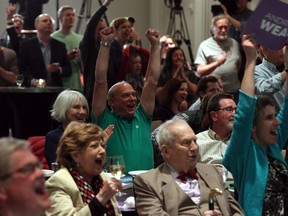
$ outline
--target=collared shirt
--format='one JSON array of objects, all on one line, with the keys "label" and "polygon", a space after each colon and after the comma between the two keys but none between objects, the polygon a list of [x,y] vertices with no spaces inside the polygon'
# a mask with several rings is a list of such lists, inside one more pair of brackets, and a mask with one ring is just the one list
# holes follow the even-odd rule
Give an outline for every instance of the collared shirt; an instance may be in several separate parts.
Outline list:
[{"label": "collared shirt", "polygon": [[43,43],[39,38],[39,41],[43,57],[44,63],[45,61],[46,69],[49,64],[50,64],[51,60],[51,49],[50,42],[47,44]]},{"label": "collared shirt", "polygon": [[281,79],[281,72],[278,71],[275,65],[269,62],[264,58],[263,59],[261,64],[256,66],[255,69],[255,86],[256,94],[268,94],[272,95],[272,93],[276,104],[276,108],[279,112],[281,106],[283,103],[285,97],[286,87],[286,81],[283,83]]},{"label": "collared shirt", "polygon": [[191,198],[194,203],[198,205],[200,202],[200,188],[198,180],[189,178],[187,176],[187,182],[185,183],[181,182],[181,180],[177,178],[179,175],[179,174],[172,166],[167,163],[168,168],[169,166],[170,172],[172,176],[175,181],[184,192]]},{"label": "collared shirt", "polygon": [[199,146],[199,162],[209,164],[222,164],[222,159],[227,147],[230,137],[230,135],[223,139],[220,139],[216,133],[210,128],[208,130],[201,132],[196,135],[197,139],[197,143]]}]

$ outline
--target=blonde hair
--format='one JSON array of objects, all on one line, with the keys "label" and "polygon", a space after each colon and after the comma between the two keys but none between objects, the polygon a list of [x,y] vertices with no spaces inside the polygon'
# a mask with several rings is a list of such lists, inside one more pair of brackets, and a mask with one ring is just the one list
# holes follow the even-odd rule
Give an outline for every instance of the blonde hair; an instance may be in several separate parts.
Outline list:
[{"label": "blonde hair", "polygon": [[98,126],[94,124],[90,123],[81,123],[74,121],[69,124],[66,128],[59,142],[59,145],[57,149],[57,160],[59,167],[63,166],[67,168],[73,167],[77,165],[73,159],[71,155],[72,152],[79,152],[85,149],[92,141],[100,144],[98,145],[103,145],[105,142],[105,132]]}]

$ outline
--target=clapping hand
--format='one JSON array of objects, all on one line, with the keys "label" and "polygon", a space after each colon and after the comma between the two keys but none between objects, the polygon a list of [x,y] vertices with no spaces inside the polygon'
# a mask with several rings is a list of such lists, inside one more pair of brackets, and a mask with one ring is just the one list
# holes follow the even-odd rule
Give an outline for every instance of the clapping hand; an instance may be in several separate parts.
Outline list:
[{"label": "clapping hand", "polygon": [[104,137],[105,142],[108,140],[113,133],[114,129],[114,125],[112,124],[110,125],[108,125],[106,129],[104,131],[105,134]]}]

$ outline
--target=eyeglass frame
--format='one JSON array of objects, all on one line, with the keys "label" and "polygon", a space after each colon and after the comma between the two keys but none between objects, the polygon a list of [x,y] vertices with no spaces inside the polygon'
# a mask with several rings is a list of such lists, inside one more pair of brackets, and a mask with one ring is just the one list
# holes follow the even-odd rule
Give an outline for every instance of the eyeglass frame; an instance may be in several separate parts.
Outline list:
[{"label": "eyeglass frame", "polygon": [[237,107],[234,108],[230,106],[228,107],[220,108],[217,110],[215,110],[216,112],[221,110],[222,111],[226,112],[225,113],[230,115],[233,114],[233,110],[235,114],[237,111]]},{"label": "eyeglass frame", "polygon": [[16,173],[20,173],[26,176],[28,176],[32,175],[35,171],[36,168],[42,169],[43,166],[41,162],[39,161],[38,161],[34,163],[29,163],[20,168],[17,169],[9,173],[5,174],[1,176],[0,177],[0,181],[5,181],[12,177],[12,175]]}]

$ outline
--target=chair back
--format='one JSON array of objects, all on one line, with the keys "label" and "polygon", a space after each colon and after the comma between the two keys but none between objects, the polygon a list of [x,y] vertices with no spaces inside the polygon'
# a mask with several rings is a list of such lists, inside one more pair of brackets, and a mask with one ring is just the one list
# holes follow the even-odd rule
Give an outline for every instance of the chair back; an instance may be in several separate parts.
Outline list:
[{"label": "chair back", "polygon": [[49,168],[48,164],[44,155],[45,137],[46,136],[33,136],[31,137],[30,137],[26,140],[30,143],[30,147],[34,155],[42,162],[43,168],[44,169],[49,169]]}]

